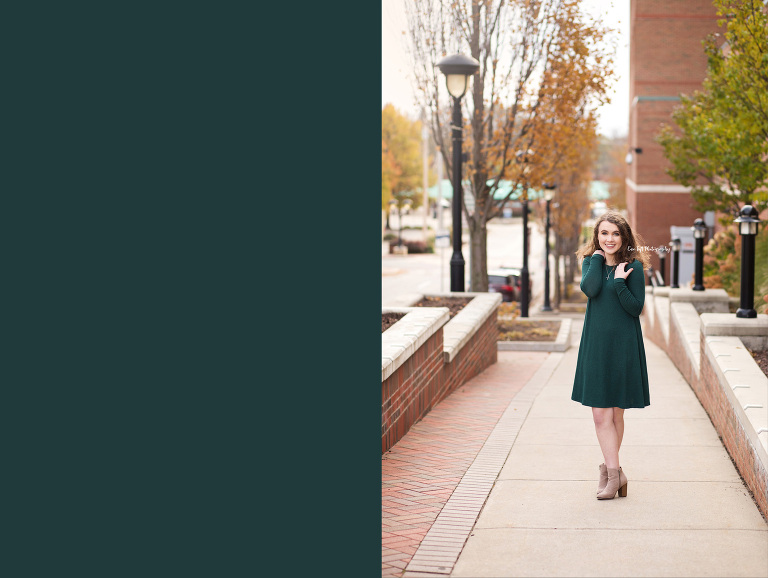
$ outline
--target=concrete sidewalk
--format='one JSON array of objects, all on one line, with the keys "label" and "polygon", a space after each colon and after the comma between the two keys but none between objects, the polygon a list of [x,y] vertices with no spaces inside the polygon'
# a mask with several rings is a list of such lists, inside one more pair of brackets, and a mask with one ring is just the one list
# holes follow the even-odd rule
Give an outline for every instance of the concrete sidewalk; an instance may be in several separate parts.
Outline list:
[{"label": "concrete sidewalk", "polygon": [[[645,340],[652,406],[625,411],[626,426],[620,461],[628,479],[628,497],[604,501],[595,499],[599,463],[603,462],[589,409],[569,399],[583,320],[574,319],[571,349],[563,353],[551,353],[514,397],[503,414],[492,417],[495,425],[405,566],[404,576],[465,576],[486,577],[535,576],[768,576],[768,527],[739,476],[710,421],[688,384],[662,350]],[[400,442],[414,443],[418,429]]]}]

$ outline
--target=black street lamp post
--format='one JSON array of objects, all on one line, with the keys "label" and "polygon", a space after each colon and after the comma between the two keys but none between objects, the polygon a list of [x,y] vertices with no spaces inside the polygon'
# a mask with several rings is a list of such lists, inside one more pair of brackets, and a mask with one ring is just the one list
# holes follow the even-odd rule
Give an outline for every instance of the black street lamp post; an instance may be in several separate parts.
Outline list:
[{"label": "black street lamp post", "polygon": [[657,252],[660,262],[661,286],[665,286],[666,282],[665,269],[665,265],[666,251],[662,248],[658,248]]},{"label": "black street lamp post", "polygon": [[704,291],[705,289],[703,282],[703,245],[704,239],[707,233],[707,227],[703,219],[697,217],[692,228],[695,240],[695,276],[693,290],[696,291]]},{"label": "black street lamp post", "polygon": [[529,214],[527,191],[528,185],[527,176],[530,168],[527,165],[530,156],[534,155],[534,151],[529,149],[517,151],[515,158],[517,162],[522,164],[522,172],[525,190],[523,193],[522,208],[523,220],[523,263],[520,276],[521,284],[521,289],[520,316],[524,318],[528,317],[529,291],[530,279],[528,265],[528,245],[529,241],[528,232],[528,212]]},{"label": "black street lamp post", "polygon": [[679,288],[678,280],[679,276],[679,254],[681,243],[679,238],[676,237],[671,240],[670,245],[672,249],[673,254],[672,256],[673,260],[672,267],[672,280],[670,288]]},{"label": "black street lamp post", "polygon": [[522,201],[523,223],[523,263],[521,271],[521,292],[520,317],[528,317],[529,285],[528,254],[528,214],[529,210],[527,197]]},{"label": "black street lamp post", "polygon": [[737,318],[757,318],[757,313],[754,307],[755,254],[755,239],[760,221],[757,210],[752,205],[744,205],[734,222],[738,224],[742,243],[740,289],[740,305],[736,313]]},{"label": "black street lamp post", "polygon": [[453,169],[453,202],[452,206],[453,228],[453,252],[450,262],[450,292],[464,292],[464,282],[465,262],[461,252],[462,228],[462,222],[461,218],[463,190],[462,185],[462,123],[461,100],[469,85],[469,79],[479,68],[479,62],[473,58],[460,54],[455,54],[444,58],[436,65],[446,77],[446,84],[448,91],[454,100],[452,125]]},{"label": "black street lamp post", "polygon": [[555,189],[555,185],[543,184],[544,188],[547,192],[545,193],[546,207],[545,238],[545,265],[544,288],[544,303],[541,309],[542,312],[551,312],[552,310],[550,303],[550,296],[549,292],[550,280],[549,253],[549,243],[550,219],[550,207],[552,199],[552,195],[551,191]]}]

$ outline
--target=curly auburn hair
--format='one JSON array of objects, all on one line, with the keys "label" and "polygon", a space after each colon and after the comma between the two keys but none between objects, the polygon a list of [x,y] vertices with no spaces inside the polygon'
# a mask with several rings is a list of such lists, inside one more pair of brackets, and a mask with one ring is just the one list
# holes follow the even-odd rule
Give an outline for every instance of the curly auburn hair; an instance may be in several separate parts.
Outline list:
[{"label": "curly auburn hair", "polygon": [[598,235],[601,223],[606,222],[612,223],[618,227],[622,242],[621,246],[614,257],[617,263],[640,261],[644,269],[648,269],[650,265],[650,258],[646,251],[644,240],[638,233],[634,233],[626,219],[618,211],[610,210],[601,215],[595,224],[592,238],[579,248],[576,254],[580,262],[587,256],[593,255],[596,250],[600,250]]}]

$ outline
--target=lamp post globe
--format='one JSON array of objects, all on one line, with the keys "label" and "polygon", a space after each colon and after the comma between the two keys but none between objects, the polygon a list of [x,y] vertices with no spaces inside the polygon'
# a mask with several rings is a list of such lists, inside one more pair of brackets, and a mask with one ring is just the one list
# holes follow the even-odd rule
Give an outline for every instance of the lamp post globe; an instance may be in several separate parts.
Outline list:
[{"label": "lamp post globe", "polygon": [[450,263],[451,292],[464,292],[464,274],[465,262],[461,252],[462,228],[462,222],[461,218],[463,194],[462,181],[462,126],[461,99],[468,89],[470,77],[479,70],[479,62],[474,58],[461,54],[454,54],[441,59],[436,65],[446,77],[446,86],[454,101],[452,124],[453,170],[453,189],[452,212],[453,236],[453,252]]},{"label": "lamp post globe", "polygon": [[703,282],[703,247],[704,239],[707,233],[707,227],[703,219],[697,218],[691,228],[693,232],[695,241],[695,273],[694,286],[691,288],[695,291],[704,291],[705,289]]},{"label": "lamp post globe", "polygon": [[740,305],[735,315],[739,318],[757,318],[757,313],[754,307],[755,252],[755,239],[760,221],[757,210],[752,205],[745,205],[741,210],[738,217],[733,221],[738,225],[742,243],[740,288]]},{"label": "lamp post globe", "polygon": [[461,99],[468,88],[469,84],[469,78],[479,70],[479,62],[475,59],[469,56],[458,53],[443,58],[436,65],[446,77],[446,85],[449,92],[454,99]]}]

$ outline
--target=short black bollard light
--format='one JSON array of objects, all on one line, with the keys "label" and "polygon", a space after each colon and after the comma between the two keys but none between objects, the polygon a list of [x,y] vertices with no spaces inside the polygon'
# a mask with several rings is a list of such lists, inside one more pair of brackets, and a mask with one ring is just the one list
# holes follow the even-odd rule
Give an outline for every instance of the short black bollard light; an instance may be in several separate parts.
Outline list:
[{"label": "short black bollard light", "polygon": [[666,285],[665,267],[666,251],[664,247],[657,248],[657,254],[659,258],[660,262],[661,287]]},{"label": "short black bollard light", "polygon": [[703,282],[703,247],[704,239],[707,234],[707,227],[703,219],[697,218],[691,228],[693,232],[695,241],[695,272],[694,285],[691,290],[698,291],[704,291],[705,289]]},{"label": "short black bollard light", "polygon": [[741,278],[740,305],[736,313],[737,318],[757,318],[757,313],[754,307],[755,252],[755,239],[760,221],[757,210],[752,205],[745,205],[734,222],[738,224],[742,242],[741,261]]},{"label": "short black bollard light", "polygon": [[681,245],[681,242],[679,238],[676,237],[671,240],[670,245],[673,253],[672,257],[673,261],[672,266],[672,278],[670,288],[679,288],[678,280],[679,274],[679,253]]}]

